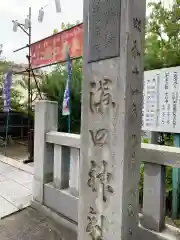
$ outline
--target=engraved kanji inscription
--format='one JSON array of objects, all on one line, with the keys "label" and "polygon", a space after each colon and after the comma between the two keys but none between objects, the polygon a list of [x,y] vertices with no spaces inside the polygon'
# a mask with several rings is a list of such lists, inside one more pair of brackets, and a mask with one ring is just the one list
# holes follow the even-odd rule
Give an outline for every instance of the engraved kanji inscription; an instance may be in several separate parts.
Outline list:
[{"label": "engraved kanji inscription", "polygon": [[89,130],[90,135],[93,143],[94,143],[95,146],[99,145],[101,147],[106,144],[107,144],[108,130],[106,129],[101,129],[97,130],[93,131],[94,130]]},{"label": "engraved kanji inscription", "polygon": [[102,164],[102,172],[100,172],[97,176],[97,177],[100,181],[101,186],[102,184],[103,194],[103,201],[106,202],[107,202],[107,194],[109,194],[110,192],[110,194],[114,193],[114,192],[113,188],[109,185],[109,183],[112,178],[112,174],[107,171],[107,165],[108,165],[106,161],[103,161]]},{"label": "engraved kanji inscription", "polygon": [[139,32],[141,32],[142,25],[142,21],[141,20],[137,18],[133,18],[133,27]]},{"label": "engraved kanji inscription", "polygon": [[131,48],[132,57],[135,59],[137,58],[135,57],[140,57],[141,54],[140,53],[138,49],[137,42],[135,39],[133,42],[132,50]]},{"label": "engraved kanji inscription", "polygon": [[135,96],[141,93],[138,89],[132,89],[131,87],[131,92],[132,96]]},{"label": "engraved kanji inscription", "polygon": [[96,161],[91,161],[91,165],[89,173],[88,172],[89,177],[87,185],[91,188],[92,188],[92,191],[95,192],[97,191],[97,181],[96,177],[97,175],[96,170],[96,166],[97,166],[95,162]]},{"label": "engraved kanji inscription", "polygon": [[134,216],[133,208],[131,204],[129,204],[128,209],[128,215],[130,216]]},{"label": "engraved kanji inscription", "polygon": [[88,62],[92,62],[108,58],[110,58],[121,55],[120,54],[120,15],[121,1],[107,0],[90,0],[89,3],[89,10],[90,8],[89,15],[89,57]]},{"label": "engraved kanji inscription", "polygon": [[131,113],[133,118],[137,118],[137,108],[135,103],[133,102],[131,110]]},{"label": "engraved kanji inscription", "polygon": [[97,81],[99,82],[90,82],[92,91],[90,93],[90,109],[92,113],[99,113],[103,114],[106,107],[110,106],[115,107],[115,102],[113,101],[112,94],[112,82],[109,78],[105,78],[102,80]]},{"label": "engraved kanji inscription", "polygon": [[139,76],[139,70],[137,66],[134,66],[132,70],[132,73],[137,76],[138,74]]},{"label": "engraved kanji inscription", "polygon": [[133,171],[135,162],[136,153],[133,149],[131,152],[131,159],[129,163],[129,166]]},{"label": "engraved kanji inscription", "polygon": [[135,151],[132,151],[131,156],[132,157],[132,161],[136,160],[135,159],[136,153]]},{"label": "engraved kanji inscription", "polygon": [[138,138],[136,134],[132,134],[129,138],[129,139],[131,142],[132,143],[132,147],[135,147],[138,143]]},{"label": "engraved kanji inscription", "polygon": [[113,194],[114,192],[113,188],[111,187],[110,182],[112,178],[112,174],[108,172],[107,168],[108,166],[107,162],[105,161],[103,161],[101,166],[101,170],[99,173],[97,169],[98,168],[97,164],[93,161],[91,161],[91,165],[89,173],[89,177],[87,185],[91,188],[93,192],[96,192],[98,187],[101,185],[102,187],[102,191],[103,197],[102,195],[103,201],[103,202],[107,202],[108,200],[108,196],[109,194]]},{"label": "engraved kanji inscription", "polygon": [[129,235],[132,235],[132,229],[129,228]]},{"label": "engraved kanji inscription", "polygon": [[89,213],[87,217],[88,223],[87,227],[86,228],[86,232],[91,236],[92,240],[103,240],[103,235],[102,237],[103,231],[103,225],[104,217],[105,216],[101,215],[99,221],[98,220],[97,214],[95,210],[93,209],[95,208],[90,207]]}]

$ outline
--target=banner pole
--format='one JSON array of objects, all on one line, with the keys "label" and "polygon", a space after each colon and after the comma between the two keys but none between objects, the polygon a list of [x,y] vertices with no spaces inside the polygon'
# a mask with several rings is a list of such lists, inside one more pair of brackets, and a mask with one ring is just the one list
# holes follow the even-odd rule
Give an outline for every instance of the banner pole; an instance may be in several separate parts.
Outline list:
[{"label": "banner pole", "polygon": [[70,117],[71,112],[70,107],[71,109],[70,102],[70,83],[72,76],[72,69],[71,60],[69,54],[69,49],[67,45],[67,57],[68,73],[68,107],[69,111],[68,120],[68,133],[72,132],[71,131],[71,115]]},{"label": "banner pole", "polygon": [[[69,84],[68,89],[68,96],[69,94],[68,99],[68,106],[69,110],[68,121],[68,133],[70,133],[71,129],[71,122],[70,109],[70,79],[68,81],[68,86]],[[69,78],[71,77],[67,77]]]},{"label": "banner pole", "polygon": [[71,126],[70,121],[70,113],[68,116],[68,133],[70,133],[70,126],[71,128],[70,124]]},{"label": "banner pole", "polygon": [[6,125],[5,138],[4,150],[4,154],[6,157],[7,145],[8,135],[9,121],[9,110],[6,115]]}]

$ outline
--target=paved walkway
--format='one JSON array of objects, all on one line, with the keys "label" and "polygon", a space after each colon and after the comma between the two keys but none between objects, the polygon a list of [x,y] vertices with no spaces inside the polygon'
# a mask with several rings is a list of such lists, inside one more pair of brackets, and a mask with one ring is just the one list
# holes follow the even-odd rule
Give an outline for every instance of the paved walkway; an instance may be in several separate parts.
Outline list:
[{"label": "paved walkway", "polygon": [[32,196],[32,185],[33,175],[30,173],[21,170],[5,163],[1,161],[2,158],[0,157],[0,218],[2,218],[10,214],[30,205],[30,203]]},{"label": "paved walkway", "polygon": [[77,236],[75,232],[60,225],[58,225],[47,217],[42,215],[31,207],[30,207],[28,208],[27,208],[0,221],[0,239],[3,240],[77,240]]}]

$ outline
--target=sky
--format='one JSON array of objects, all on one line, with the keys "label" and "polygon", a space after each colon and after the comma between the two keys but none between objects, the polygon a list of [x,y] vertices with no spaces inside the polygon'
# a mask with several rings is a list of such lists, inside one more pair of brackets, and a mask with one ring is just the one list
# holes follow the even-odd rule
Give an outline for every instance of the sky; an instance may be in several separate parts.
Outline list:
[{"label": "sky", "polygon": [[[0,9],[0,31],[1,29],[0,38],[0,44],[3,44],[3,56],[9,61],[13,61],[17,63],[27,63],[26,57],[27,50],[23,50],[15,53],[12,51],[24,46],[28,43],[28,36],[19,29],[16,33],[12,31],[13,23],[12,25],[12,20],[17,20],[21,23],[23,23],[28,13],[29,6],[32,7],[32,42],[39,40],[48,36],[52,34],[54,28],[61,30],[61,22],[67,23],[68,22],[74,23],[78,20],[82,21],[83,9],[83,0],[61,0],[62,13],[56,13],[55,5],[54,0],[1,0]],[[44,19],[42,23],[38,23],[38,12],[40,8],[45,6],[48,5],[48,6],[44,8]]]},{"label": "sky", "polygon": [[[83,17],[83,0],[61,0],[62,13],[56,13],[55,7],[54,0],[1,0],[0,9],[0,31],[1,29],[0,38],[0,44],[3,44],[3,56],[9,61],[13,61],[17,63],[28,63],[25,57],[27,53],[27,50],[23,50],[15,53],[12,51],[26,45],[28,42],[28,38],[20,29],[15,34],[12,30],[12,20],[17,20],[22,24],[28,13],[29,6],[33,7],[32,8],[32,42],[39,40],[48,36],[52,34],[54,28],[61,30],[61,22],[67,23],[68,22],[74,23],[78,20],[82,21]],[[48,5],[44,10],[45,12],[43,23],[38,23],[38,12],[40,8],[45,6]],[[164,0],[166,3],[172,0]]]}]

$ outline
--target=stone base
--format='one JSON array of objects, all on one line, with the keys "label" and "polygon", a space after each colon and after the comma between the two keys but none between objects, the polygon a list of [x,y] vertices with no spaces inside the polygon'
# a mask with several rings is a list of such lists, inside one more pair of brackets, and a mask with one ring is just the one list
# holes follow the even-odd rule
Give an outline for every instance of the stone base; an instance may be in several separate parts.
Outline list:
[{"label": "stone base", "polygon": [[41,213],[42,214],[50,218],[55,222],[60,225],[77,233],[77,225],[72,222],[69,221],[59,214],[58,214],[51,209],[35,201],[33,201],[31,202],[31,206],[34,210],[35,209]]},{"label": "stone base", "polygon": [[44,191],[43,200],[43,204],[48,207],[49,207],[58,213],[63,215],[64,216],[69,220],[76,223],[78,222],[78,197],[72,195],[73,191],[74,190],[68,189],[63,189],[60,190],[56,188],[54,188],[53,183],[49,183],[44,185]]}]

